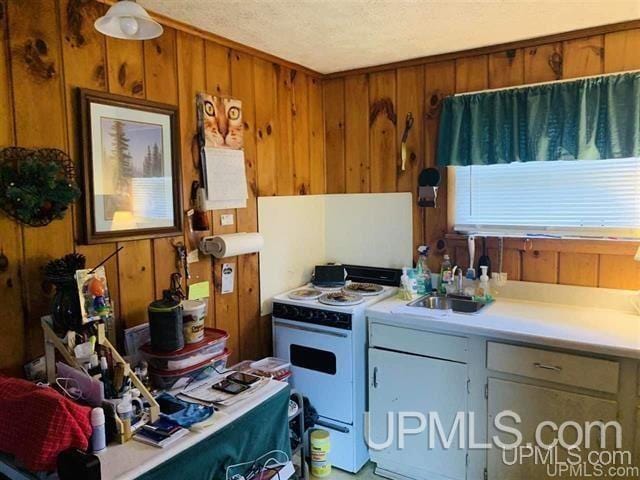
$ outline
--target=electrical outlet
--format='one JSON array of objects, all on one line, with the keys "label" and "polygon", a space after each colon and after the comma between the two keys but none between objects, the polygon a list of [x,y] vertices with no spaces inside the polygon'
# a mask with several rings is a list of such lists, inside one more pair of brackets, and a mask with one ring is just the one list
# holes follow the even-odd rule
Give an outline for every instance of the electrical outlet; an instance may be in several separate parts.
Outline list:
[{"label": "electrical outlet", "polygon": [[222,226],[226,226],[233,225],[234,223],[234,215],[232,214],[225,214],[221,215],[220,220]]}]

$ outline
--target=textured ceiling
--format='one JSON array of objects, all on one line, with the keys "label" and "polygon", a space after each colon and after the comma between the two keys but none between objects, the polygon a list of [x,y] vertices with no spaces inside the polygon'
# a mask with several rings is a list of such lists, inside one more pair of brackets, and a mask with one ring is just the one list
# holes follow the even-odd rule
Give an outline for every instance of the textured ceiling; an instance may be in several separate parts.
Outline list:
[{"label": "textured ceiling", "polygon": [[140,4],[151,10],[323,73],[327,73],[490,45],[640,18],[640,0],[448,0],[161,0],[138,0]]}]

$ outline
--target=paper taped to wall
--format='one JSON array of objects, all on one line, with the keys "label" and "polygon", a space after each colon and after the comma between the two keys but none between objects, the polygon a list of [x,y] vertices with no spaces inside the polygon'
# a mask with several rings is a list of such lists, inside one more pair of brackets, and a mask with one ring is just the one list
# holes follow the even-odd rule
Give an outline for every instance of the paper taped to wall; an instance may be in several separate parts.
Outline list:
[{"label": "paper taped to wall", "polygon": [[205,148],[204,153],[207,197],[206,208],[210,210],[233,208],[245,208],[248,195],[244,158],[244,152],[239,150],[220,148]]}]

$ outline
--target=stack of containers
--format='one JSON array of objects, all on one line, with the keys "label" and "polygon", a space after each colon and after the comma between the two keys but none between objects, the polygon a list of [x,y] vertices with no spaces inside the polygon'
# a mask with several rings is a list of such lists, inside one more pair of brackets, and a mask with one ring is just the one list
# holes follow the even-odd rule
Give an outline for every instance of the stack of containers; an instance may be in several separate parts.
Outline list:
[{"label": "stack of containers", "polygon": [[[206,315],[206,303],[201,301],[184,300],[179,307],[171,305],[167,309],[167,300],[164,304],[160,305],[160,301],[152,303],[149,308],[151,336],[151,341],[140,348],[141,352],[149,364],[149,372],[151,380],[154,386],[161,389],[171,389],[180,378],[195,378],[206,369],[211,367],[218,371],[224,370],[230,353],[226,348],[227,341],[229,336],[226,331],[204,327]],[[164,323],[161,335],[157,330],[158,320]],[[183,337],[174,342],[166,342],[167,337]],[[167,315],[171,311],[171,328],[168,328]],[[179,335],[173,335],[172,331],[179,331]],[[173,346],[173,350],[167,349],[169,345]]]}]

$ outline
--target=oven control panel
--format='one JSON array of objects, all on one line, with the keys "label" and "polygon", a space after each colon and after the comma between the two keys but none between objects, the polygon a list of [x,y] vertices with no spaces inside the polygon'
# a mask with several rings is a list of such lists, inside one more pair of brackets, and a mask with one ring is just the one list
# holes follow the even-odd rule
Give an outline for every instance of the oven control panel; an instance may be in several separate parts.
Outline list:
[{"label": "oven control panel", "polygon": [[328,326],[347,330],[351,330],[352,326],[352,318],[351,314],[321,309],[290,305],[276,302],[273,305],[273,317],[283,319],[312,324]]}]

